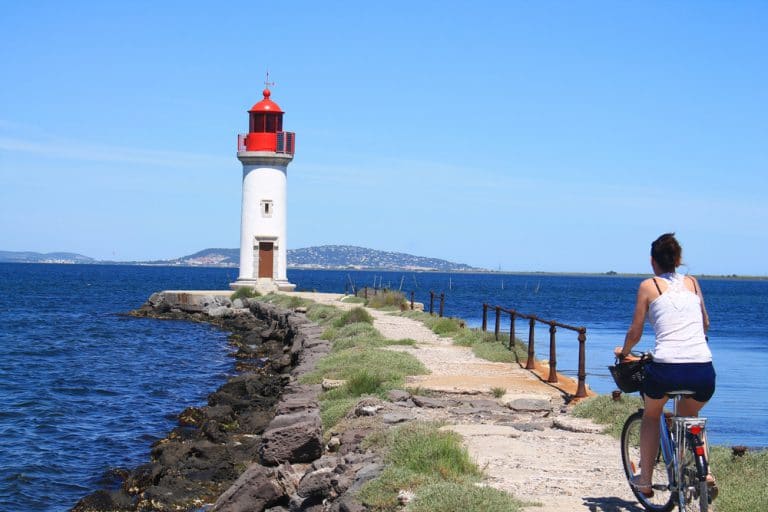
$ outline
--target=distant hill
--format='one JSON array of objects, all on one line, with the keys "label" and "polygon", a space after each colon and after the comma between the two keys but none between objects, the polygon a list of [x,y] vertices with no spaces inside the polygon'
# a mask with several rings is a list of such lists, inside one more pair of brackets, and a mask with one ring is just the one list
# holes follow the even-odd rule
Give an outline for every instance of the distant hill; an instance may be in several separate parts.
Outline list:
[{"label": "distant hill", "polygon": [[96,263],[94,259],[80,254],[65,252],[60,252],[42,253],[25,251],[21,252],[13,251],[0,251],[0,262],[29,263],[66,263],[73,264]]},{"label": "distant hill", "polygon": [[[404,253],[381,251],[354,246],[340,245],[328,245],[290,250],[287,251],[288,266],[292,268],[315,269],[365,269],[388,270],[439,271],[466,271],[481,270],[468,265],[439,259],[416,256]],[[103,262],[79,254],[58,252],[43,254],[31,252],[20,252],[0,251],[0,262],[51,263],[105,263],[147,265],[196,266],[217,267],[239,267],[239,249],[208,248],[189,255],[167,260],[119,262]]]},{"label": "distant hill", "polygon": [[340,245],[328,245],[291,250],[287,250],[288,266],[294,268],[317,268],[336,269],[340,268],[359,269],[435,271],[464,271],[481,270],[462,263],[456,263],[441,259],[416,256],[404,253],[381,251],[354,246]]}]

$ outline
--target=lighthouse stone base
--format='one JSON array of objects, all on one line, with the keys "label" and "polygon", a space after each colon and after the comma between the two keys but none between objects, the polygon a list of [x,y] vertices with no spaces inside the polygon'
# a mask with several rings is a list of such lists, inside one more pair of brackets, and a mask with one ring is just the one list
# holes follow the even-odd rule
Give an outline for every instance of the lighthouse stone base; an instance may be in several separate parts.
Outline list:
[{"label": "lighthouse stone base", "polygon": [[283,292],[290,292],[295,290],[296,285],[291,283],[286,280],[275,280],[267,278],[260,278],[258,279],[239,279],[229,285],[231,290],[236,290],[240,288],[250,288],[254,289],[261,294],[266,294],[280,291]]}]

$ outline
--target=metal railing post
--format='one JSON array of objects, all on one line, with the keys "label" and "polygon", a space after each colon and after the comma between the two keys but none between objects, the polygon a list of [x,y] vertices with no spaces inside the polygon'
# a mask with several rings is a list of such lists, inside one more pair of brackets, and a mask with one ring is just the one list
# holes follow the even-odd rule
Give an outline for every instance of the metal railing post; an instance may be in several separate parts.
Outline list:
[{"label": "metal railing post", "polygon": [[430,295],[429,314],[432,315],[433,315],[433,309],[434,297],[434,293],[433,291],[429,291]]},{"label": "metal railing post", "polygon": [[586,329],[582,328],[578,331],[579,350],[578,383],[576,397],[586,397],[587,395],[585,387],[586,374],[585,365],[585,351],[586,333]]},{"label": "metal railing post", "polygon": [[552,383],[557,383],[558,379],[556,369],[557,365],[556,354],[556,327],[554,323],[551,323],[549,331],[550,333],[550,344],[549,351],[550,349],[549,360],[549,374],[547,382]]},{"label": "metal railing post", "polygon": [[368,298],[368,289],[367,285],[364,289],[364,299],[367,300]]},{"label": "metal railing post", "polygon": [[482,332],[487,332],[487,320],[488,304],[483,302],[482,328]]},{"label": "metal railing post", "polygon": [[440,297],[439,313],[439,317],[442,318],[444,313],[444,308],[445,296],[444,292],[441,292]]},{"label": "metal railing post", "polygon": [[413,310],[414,310],[414,298],[415,292],[413,291],[411,291],[410,298],[410,309]]},{"label": "metal railing post", "polygon": [[529,326],[528,349],[528,356],[525,369],[535,369],[534,360],[535,360],[534,347],[535,318],[531,317],[529,320]]},{"label": "metal railing post", "polygon": [[500,324],[501,310],[500,306],[496,306],[495,309],[495,331],[494,329],[495,340],[497,341],[499,340],[500,328]]}]

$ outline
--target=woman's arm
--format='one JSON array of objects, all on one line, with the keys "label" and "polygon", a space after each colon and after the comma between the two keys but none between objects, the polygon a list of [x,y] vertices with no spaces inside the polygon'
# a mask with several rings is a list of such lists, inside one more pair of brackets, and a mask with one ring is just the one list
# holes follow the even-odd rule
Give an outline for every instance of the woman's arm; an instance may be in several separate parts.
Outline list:
[{"label": "woman's arm", "polygon": [[626,334],[623,347],[616,347],[614,351],[615,355],[620,358],[626,357],[641,338],[648,309],[650,293],[649,292],[650,280],[646,280],[639,286],[632,322]]},{"label": "woman's arm", "polygon": [[706,334],[710,326],[710,323],[707,310],[706,309],[702,290],[699,282],[692,276],[687,276],[692,280],[694,284],[694,288],[697,294],[700,298],[702,315],[703,327],[705,334]]}]

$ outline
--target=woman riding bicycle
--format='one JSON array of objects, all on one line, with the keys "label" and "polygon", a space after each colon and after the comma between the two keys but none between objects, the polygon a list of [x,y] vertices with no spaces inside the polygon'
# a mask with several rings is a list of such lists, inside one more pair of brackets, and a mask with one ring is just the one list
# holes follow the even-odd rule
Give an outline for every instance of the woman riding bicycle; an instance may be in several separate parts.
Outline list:
[{"label": "woman riding bicycle", "polygon": [[[676,268],[681,265],[682,249],[672,233],[666,233],[653,242],[651,248],[651,263],[655,276],[640,283],[632,322],[627,332],[623,346],[614,348],[615,355],[620,359],[625,359],[641,337],[645,320],[647,315],[655,333],[655,346],[652,352],[654,360],[646,365],[642,391],[644,399],[644,410],[640,434],[641,472],[632,485],[645,496],[653,496],[652,467],[659,448],[659,421],[667,400],[666,392],[685,389],[693,391],[695,395],[682,399],[678,413],[682,416],[696,417],[700,410],[713,395],[715,388],[715,373],[706,337],[709,321],[700,286],[695,278],[677,273]],[[714,486],[714,479],[708,474],[707,480]]]}]

